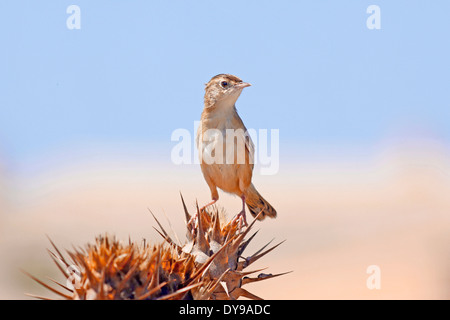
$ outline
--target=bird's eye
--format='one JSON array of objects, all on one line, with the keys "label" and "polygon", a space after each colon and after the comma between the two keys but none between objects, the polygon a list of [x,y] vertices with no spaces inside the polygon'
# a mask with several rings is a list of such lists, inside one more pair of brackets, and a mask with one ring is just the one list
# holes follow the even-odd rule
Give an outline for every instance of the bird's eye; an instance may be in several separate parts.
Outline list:
[{"label": "bird's eye", "polygon": [[228,86],[228,82],[227,81],[223,81],[219,84],[223,87],[221,88],[226,88]]}]

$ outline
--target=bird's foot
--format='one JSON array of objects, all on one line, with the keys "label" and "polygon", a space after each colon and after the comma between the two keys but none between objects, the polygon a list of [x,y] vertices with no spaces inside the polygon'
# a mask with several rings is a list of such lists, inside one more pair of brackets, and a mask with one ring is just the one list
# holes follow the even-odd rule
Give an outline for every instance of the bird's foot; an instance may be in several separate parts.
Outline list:
[{"label": "bird's foot", "polygon": [[192,235],[194,235],[194,231],[197,229],[198,225],[199,214],[209,206],[215,204],[217,200],[214,200],[209,203],[198,209],[198,205],[197,208],[197,210],[195,214],[191,217],[187,223],[188,228],[191,230]]},{"label": "bird's foot", "polygon": [[242,210],[241,212],[236,215],[233,219],[233,222],[239,221],[239,231],[243,226],[247,227],[248,225],[246,218],[246,214],[245,210]]},{"label": "bird's foot", "polygon": [[196,212],[196,213],[192,215],[192,216],[187,223],[188,229],[192,230],[191,231],[192,234],[194,229],[195,230],[197,227],[198,223],[198,219],[199,211]]}]

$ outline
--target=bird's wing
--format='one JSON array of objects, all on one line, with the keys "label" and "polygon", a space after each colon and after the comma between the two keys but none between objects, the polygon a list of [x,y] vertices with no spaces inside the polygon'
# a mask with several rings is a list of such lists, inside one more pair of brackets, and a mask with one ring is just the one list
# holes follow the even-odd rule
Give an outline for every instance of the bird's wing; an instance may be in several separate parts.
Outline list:
[{"label": "bird's wing", "polygon": [[246,153],[248,156],[248,161],[251,166],[252,171],[253,170],[254,164],[255,147],[250,135],[249,134],[242,120],[237,113],[236,111],[233,120],[234,124],[233,125],[235,129],[241,129],[244,131],[240,134],[236,135],[238,138],[243,140],[245,147]]},{"label": "bird's wing", "polygon": [[251,164],[252,170],[254,166],[254,161],[255,147],[253,142],[246,129],[246,135],[244,136],[245,142],[245,146],[247,151],[249,155],[249,163]]}]

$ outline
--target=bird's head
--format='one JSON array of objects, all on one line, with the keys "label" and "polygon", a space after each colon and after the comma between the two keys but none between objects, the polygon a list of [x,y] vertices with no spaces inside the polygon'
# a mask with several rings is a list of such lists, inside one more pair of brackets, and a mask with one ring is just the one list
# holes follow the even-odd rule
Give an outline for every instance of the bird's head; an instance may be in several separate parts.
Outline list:
[{"label": "bird's head", "polygon": [[244,82],[239,78],[233,75],[227,74],[220,74],[215,76],[206,84],[205,91],[205,107],[211,107],[215,106],[220,105],[227,107],[233,107],[238,98],[245,87],[251,86],[251,84]]}]

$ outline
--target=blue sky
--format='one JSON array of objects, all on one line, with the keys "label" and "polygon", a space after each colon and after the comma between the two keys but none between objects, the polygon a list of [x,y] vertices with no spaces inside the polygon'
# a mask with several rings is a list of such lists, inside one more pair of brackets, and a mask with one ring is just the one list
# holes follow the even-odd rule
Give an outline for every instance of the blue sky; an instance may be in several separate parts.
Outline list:
[{"label": "blue sky", "polygon": [[[253,84],[238,100],[237,107],[248,128],[280,128],[280,141],[294,151],[313,146],[352,146],[356,149],[373,145],[390,136],[415,134],[435,137],[445,143],[450,142],[450,106],[449,102],[450,46],[450,1],[180,1],[17,1],[0,2],[0,33],[2,44],[0,52],[0,157],[12,170],[24,170],[38,159],[60,152],[69,158],[90,149],[103,146],[117,154],[131,152],[135,146],[144,157],[170,157],[170,134],[177,128],[191,129],[202,110],[204,83],[217,73],[232,73]],[[366,27],[367,7],[373,3],[381,7],[381,30],[370,30]],[[72,3],[81,8],[81,30],[68,30],[66,9]]]}]

